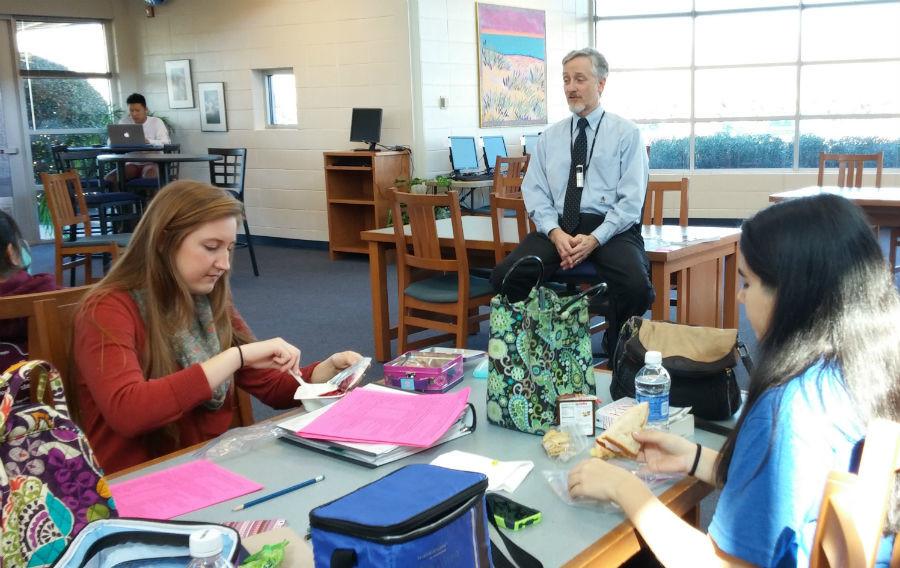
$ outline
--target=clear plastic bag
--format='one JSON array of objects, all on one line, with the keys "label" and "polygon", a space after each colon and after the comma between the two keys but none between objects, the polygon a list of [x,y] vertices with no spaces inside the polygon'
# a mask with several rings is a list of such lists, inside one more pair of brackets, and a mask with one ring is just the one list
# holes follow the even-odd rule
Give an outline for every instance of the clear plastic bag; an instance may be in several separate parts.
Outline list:
[{"label": "clear plastic bag", "polygon": [[[619,506],[612,502],[605,502],[583,498],[573,498],[568,492],[568,483],[569,469],[560,469],[556,470],[543,470],[542,474],[555,494],[565,503],[572,506],[609,512],[621,510]],[[682,477],[682,474],[676,474],[660,473],[651,471],[642,463],[627,459],[610,459],[609,463],[627,470],[631,472],[644,482],[654,493],[670,480]]]},{"label": "clear plastic bag", "polygon": [[548,456],[556,463],[565,463],[589,449],[593,441],[592,437],[586,436],[579,432],[577,426],[573,424],[567,424],[567,425],[551,429],[544,436],[542,440],[542,445]]},{"label": "clear plastic bag", "polygon": [[265,422],[250,426],[231,429],[211,441],[194,454],[194,458],[214,460],[239,455],[252,451],[273,441],[282,435],[281,429],[273,422]]}]

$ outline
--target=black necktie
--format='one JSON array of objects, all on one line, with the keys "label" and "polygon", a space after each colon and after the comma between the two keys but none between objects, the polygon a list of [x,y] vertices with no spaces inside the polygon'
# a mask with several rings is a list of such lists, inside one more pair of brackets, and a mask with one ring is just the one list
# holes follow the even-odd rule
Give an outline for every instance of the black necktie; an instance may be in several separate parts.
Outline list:
[{"label": "black necktie", "polygon": [[583,188],[576,187],[576,165],[584,166],[587,158],[587,144],[586,129],[588,125],[587,118],[581,117],[577,124],[579,131],[575,139],[571,154],[571,167],[560,226],[565,232],[571,235],[576,229],[579,222],[581,197]]}]

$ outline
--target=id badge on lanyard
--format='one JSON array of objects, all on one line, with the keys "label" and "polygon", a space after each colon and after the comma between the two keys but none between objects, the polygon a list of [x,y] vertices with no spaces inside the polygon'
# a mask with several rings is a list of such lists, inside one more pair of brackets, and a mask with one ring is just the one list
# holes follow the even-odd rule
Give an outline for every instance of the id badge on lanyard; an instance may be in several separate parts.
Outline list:
[{"label": "id badge on lanyard", "polygon": [[[590,147],[590,151],[587,156],[587,162],[585,165],[577,164],[575,166],[575,184],[578,189],[584,189],[585,171],[589,166],[594,152],[594,148],[602,121],[605,116],[605,110],[601,115],[594,133],[593,139]],[[572,139],[572,130],[574,127],[574,118],[570,122],[570,150],[574,142]]]},{"label": "id badge on lanyard", "polygon": [[584,166],[579,164],[575,166],[576,187],[579,189],[583,189],[584,185]]}]

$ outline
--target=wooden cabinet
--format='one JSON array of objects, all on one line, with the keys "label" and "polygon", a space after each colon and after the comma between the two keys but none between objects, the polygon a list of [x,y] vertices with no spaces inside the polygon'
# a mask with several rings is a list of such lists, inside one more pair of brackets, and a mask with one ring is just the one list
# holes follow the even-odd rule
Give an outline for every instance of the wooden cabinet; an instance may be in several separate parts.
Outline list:
[{"label": "wooden cabinet", "polygon": [[329,252],[332,259],[336,259],[341,253],[368,253],[368,246],[360,238],[360,231],[385,227],[390,204],[387,193],[388,188],[394,186],[397,178],[410,178],[410,157],[407,151],[352,152],[324,152],[327,211],[329,238]]}]

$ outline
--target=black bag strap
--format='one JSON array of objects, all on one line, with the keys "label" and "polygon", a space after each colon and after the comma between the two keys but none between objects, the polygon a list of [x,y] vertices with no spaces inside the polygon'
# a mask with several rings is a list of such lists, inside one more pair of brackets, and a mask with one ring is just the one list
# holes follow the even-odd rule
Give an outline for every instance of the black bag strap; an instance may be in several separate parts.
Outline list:
[{"label": "black bag strap", "polygon": [[358,561],[355,550],[351,549],[335,549],[331,556],[330,564],[331,568],[352,568],[356,566]]},{"label": "black bag strap", "polygon": [[560,313],[566,312],[570,307],[583,298],[593,298],[600,294],[606,293],[608,286],[605,282],[601,282],[582,291],[570,297],[566,303],[561,306]]},{"label": "black bag strap", "polygon": [[500,536],[507,550],[515,562],[506,557],[492,539],[491,546],[491,551],[494,568],[543,568],[542,563],[529,553],[513,542],[500,528],[497,523],[489,504],[487,514],[489,521]]},{"label": "black bag strap", "polygon": [[542,260],[537,255],[529,255],[521,258],[512,265],[505,275],[501,283],[500,292],[503,296],[508,296],[507,289],[507,283],[510,275],[516,272],[521,266],[531,264],[536,264],[539,268],[536,281],[532,287],[535,288],[540,287],[543,283],[543,278],[544,266]]},{"label": "black bag strap", "polygon": [[744,366],[748,373],[752,373],[753,369],[753,362],[748,349],[743,341],[738,337],[737,342],[737,348],[738,354]]}]

